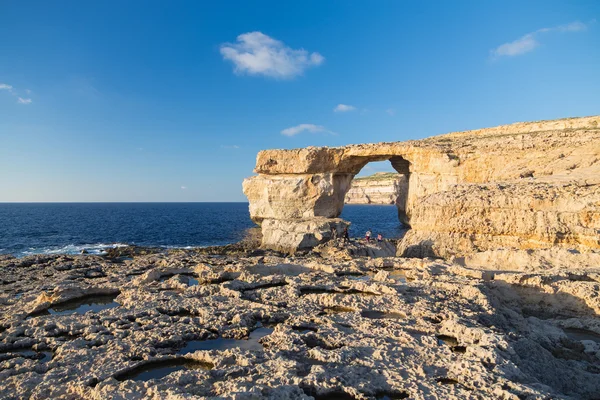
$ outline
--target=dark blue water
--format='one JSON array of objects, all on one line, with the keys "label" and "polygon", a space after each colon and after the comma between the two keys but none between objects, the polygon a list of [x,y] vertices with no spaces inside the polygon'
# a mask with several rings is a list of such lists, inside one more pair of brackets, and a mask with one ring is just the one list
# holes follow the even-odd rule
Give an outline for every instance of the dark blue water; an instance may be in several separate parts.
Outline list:
[{"label": "dark blue water", "polygon": [[348,234],[352,237],[363,237],[368,229],[372,232],[373,237],[377,237],[380,232],[384,238],[395,238],[402,237],[408,228],[399,222],[397,208],[395,205],[345,205],[340,217],[345,220],[351,222]]},{"label": "dark blue water", "polygon": [[[144,246],[185,247],[220,245],[237,242],[243,237],[246,229],[255,226],[249,217],[248,203],[2,203],[0,207],[0,252],[20,256],[43,253],[47,254],[60,253],[75,254],[85,249],[91,253],[101,253],[107,248],[121,245],[132,244]],[[370,229],[374,235],[381,232],[386,238],[397,237],[402,234],[402,227],[398,220],[395,206],[381,205],[345,205],[341,217],[352,222],[350,236],[363,236],[366,230]]]}]

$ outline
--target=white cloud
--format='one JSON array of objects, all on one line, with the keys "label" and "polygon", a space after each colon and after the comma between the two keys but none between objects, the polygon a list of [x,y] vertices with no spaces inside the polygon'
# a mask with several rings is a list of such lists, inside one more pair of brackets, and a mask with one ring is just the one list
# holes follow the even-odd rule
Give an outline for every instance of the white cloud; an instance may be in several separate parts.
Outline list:
[{"label": "white cloud", "polygon": [[540,43],[535,39],[533,34],[528,34],[512,42],[503,44],[494,50],[493,53],[496,57],[505,56],[514,56],[526,53],[531,51],[536,48]]},{"label": "white cloud", "polygon": [[323,56],[317,52],[310,53],[303,49],[293,49],[287,46],[282,42],[260,32],[251,32],[238,35],[236,43],[226,43],[220,46],[220,51],[225,60],[233,61],[235,67],[234,71],[239,74],[260,75],[276,78],[291,78],[302,74],[305,69],[322,64],[324,60]]},{"label": "white cloud", "polygon": [[[565,33],[568,32],[579,32],[587,29],[588,25],[578,21],[567,24],[549,28],[543,28],[527,34],[518,39],[511,42],[504,43],[491,51],[492,58],[496,58],[505,56],[510,57],[524,54],[532,51],[540,45],[538,38],[543,34],[553,32]],[[590,22],[594,23],[595,21]]]},{"label": "white cloud", "polygon": [[334,108],[334,112],[346,112],[355,111],[356,109],[357,108],[351,105],[339,104]]},{"label": "white cloud", "polygon": [[386,109],[385,112],[391,116],[394,116],[396,112],[394,109],[390,108],[388,109]]},{"label": "white cloud", "polygon": [[[19,97],[19,91],[14,90],[13,86],[4,83],[0,83],[0,91],[4,90],[6,91],[11,95],[17,97],[17,103],[27,105],[32,103],[32,99],[30,98]],[[23,90],[28,94],[32,92],[28,89]]]},{"label": "white cloud", "polygon": [[221,145],[221,148],[228,149],[238,149],[241,147],[238,145]]},{"label": "white cloud", "polygon": [[291,137],[296,135],[305,131],[312,133],[317,133],[321,132],[324,133],[335,134],[335,133],[324,128],[323,126],[311,124],[299,124],[299,125],[288,128],[281,131],[281,134],[287,136]]},{"label": "white cloud", "polygon": [[[560,26],[556,28],[559,32],[573,32],[582,31],[587,29],[587,25],[581,22],[577,21],[576,21],[569,24]],[[594,22],[593,20],[592,23]]]},{"label": "white cloud", "polygon": [[181,186],[182,191],[183,190],[186,190],[188,188],[185,186]]}]

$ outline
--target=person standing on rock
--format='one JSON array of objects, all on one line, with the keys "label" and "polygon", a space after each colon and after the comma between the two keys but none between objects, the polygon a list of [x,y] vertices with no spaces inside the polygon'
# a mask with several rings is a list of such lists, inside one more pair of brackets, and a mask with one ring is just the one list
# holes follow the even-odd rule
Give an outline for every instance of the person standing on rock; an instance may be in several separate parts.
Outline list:
[{"label": "person standing on rock", "polygon": [[349,242],[349,236],[348,227],[344,227],[342,234],[343,242],[344,243]]},{"label": "person standing on rock", "polygon": [[368,230],[365,235],[365,238],[368,244],[370,242],[371,234],[372,234],[370,230]]},{"label": "person standing on rock", "polygon": [[382,234],[380,232],[377,236],[377,242],[382,242],[383,240]]}]

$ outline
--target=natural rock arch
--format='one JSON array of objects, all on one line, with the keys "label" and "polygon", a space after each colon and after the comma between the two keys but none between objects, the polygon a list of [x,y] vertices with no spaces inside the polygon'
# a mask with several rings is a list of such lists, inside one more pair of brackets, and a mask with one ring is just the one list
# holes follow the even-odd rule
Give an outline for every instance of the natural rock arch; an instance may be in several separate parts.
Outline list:
[{"label": "natural rock arch", "polygon": [[[262,225],[264,247],[286,251],[313,247],[329,239],[331,226],[341,231],[348,223],[338,218],[343,210],[345,196],[351,186],[352,180],[368,162],[389,161],[394,169],[405,177],[406,186],[404,200],[397,205],[399,221],[410,226],[411,199],[429,188],[420,182],[444,178],[441,174],[425,172],[428,164],[435,163],[451,169],[456,161],[443,149],[427,149],[408,143],[385,143],[374,145],[358,145],[339,148],[311,148],[291,150],[271,150],[258,153],[256,171],[259,175],[244,180],[244,192],[250,200],[250,215],[255,222]],[[432,186],[440,186],[441,181]]]},{"label": "natural rock arch", "polygon": [[446,256],[498,247],[538,248],[559,245],[584,249],[600,248],[600,146],[600,116],[515,124],[465,132],[459,132],[416,141],[367,144],[332,148],[316,147],[288,150],[268,150],[259,152],[255,169],[257,175],[243,181],[243,191],[248,198],[251,218],[263,227],[262,247],[292,252],[311,247],[328,240],[332,226],[341,230],[347,223],[339,218],[353,177],[369,162],[389,160],[397,171],[408,176],[407,194],[402,217],[412,228],[399,245],[398,254],[420,256]]}]

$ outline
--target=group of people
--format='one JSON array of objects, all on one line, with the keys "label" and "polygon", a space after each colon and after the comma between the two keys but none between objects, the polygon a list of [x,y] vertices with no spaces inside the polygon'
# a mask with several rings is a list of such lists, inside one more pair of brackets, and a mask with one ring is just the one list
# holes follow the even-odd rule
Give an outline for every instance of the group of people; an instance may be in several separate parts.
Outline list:
[{"label": "group of people", "polygon": [[[366,234],[365,232],[365,238],[367,242],[370,242],[371,240],[372,233],[370,230],[367,230]],[[383,241],[383,237],[381,233],[378,233],[377,238],[376,237],[377,242],[381,242]]]},{"label": "group of people", "polygon": [[[341,236],[343,243],[349,242],[350,241],[349,236],[348,227],[344,227]],[[335,226],[331,226],[331,239],[334,240],[338,238],[338,234],[337,230]],[[369,230],[365,233],[365,238],[367,243],[371,242],[372,234],[371,230]],[[383,237],[381,233],[378,233],[376,238],[377,242],[381,242],[383,241]]]}]

